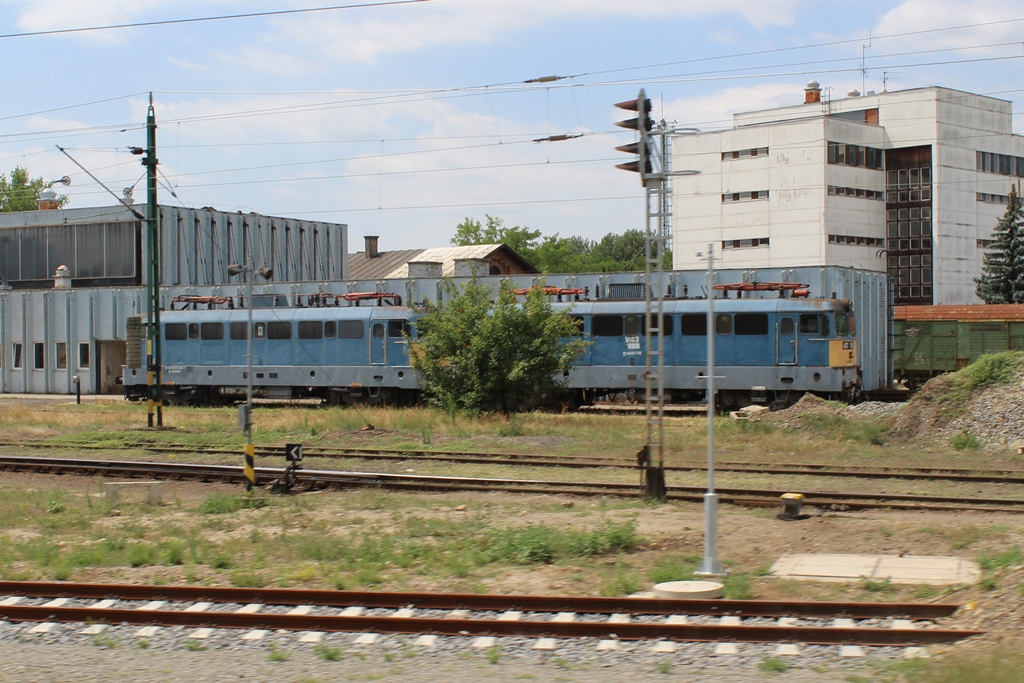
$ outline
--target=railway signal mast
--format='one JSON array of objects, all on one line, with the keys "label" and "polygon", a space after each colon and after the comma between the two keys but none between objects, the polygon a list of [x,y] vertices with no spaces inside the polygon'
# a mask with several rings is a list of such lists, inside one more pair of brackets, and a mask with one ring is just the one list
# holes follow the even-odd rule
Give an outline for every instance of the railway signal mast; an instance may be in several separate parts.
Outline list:
[{"label": "railway signal mast", "polygon": [[664,500],[667,494],[664,476],[664,301],[668,291],[664,262],[671,240],[671,177],[678,175],[693,175],[696,171],[672,172],[670,158],[670,135],[691,130],[675,128],[664,121],[656,122],[651,118],[651,103],[642,88],[636,99],[617,103],[615,107],[636,113],[636,118],[615,122],[618,126],[638,132],[637,142],[615,147],[619,151],[636,155],[635,160],[617,164],[617,168],[637,173],[646,192],[645,247],[645,373],[645,394],[647,442],[637,455],[641,473],[641,491],[651,499]]}]

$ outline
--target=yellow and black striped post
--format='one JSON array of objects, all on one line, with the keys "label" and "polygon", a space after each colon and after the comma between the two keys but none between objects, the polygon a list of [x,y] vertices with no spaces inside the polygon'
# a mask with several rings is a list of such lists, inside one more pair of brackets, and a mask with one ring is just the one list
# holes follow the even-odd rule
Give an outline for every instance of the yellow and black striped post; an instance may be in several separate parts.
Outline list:
[{"label": "yellow and black striped post", "polygon": [[246,481],[245,486],[247,492],[253,491],[256,484],[256,475],[254,467],[254,455],[255,449],[253,443],[250,441],[245,444],[244,451],[244,463],[243,470]]}]

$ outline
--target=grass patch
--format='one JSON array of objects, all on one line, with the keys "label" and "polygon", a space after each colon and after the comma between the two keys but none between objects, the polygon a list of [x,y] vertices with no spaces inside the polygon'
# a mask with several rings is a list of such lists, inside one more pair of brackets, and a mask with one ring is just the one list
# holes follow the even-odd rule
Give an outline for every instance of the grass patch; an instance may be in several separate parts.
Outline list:
[{"label": "grass patch", "polygon": [[989,652],[965,654],[948,654],[940,660],[923,660],[914,670],[902,672],[910,683],[976,683],[982,681],[986,683],[1019,683],[1024,666],[1024,654],[1010,648],[1004,647]]},{"label": "grass patch", "polygon": [[758,663],[757,668],[761,671],[769,673],[781,673],[786,671],[790,668],[790,664],[784,659],[774,657],[765,659]]},{"label": "grass patch", "polygon": [[242,494],[227,495],[223,494],[217,494],[202,501],[198,507],[198,512],[212,515],[233,513],[245,509],[259,509],[267,506],[271,503],[267,497]]},{"label": "grass patch", "polygon": [[1024,554],[1019,546],[1014,546],[1003,551],[994,553],[983,553],[977,557],[977,562],[982,569],[990,571],[1002,569],[1024,564]]}]

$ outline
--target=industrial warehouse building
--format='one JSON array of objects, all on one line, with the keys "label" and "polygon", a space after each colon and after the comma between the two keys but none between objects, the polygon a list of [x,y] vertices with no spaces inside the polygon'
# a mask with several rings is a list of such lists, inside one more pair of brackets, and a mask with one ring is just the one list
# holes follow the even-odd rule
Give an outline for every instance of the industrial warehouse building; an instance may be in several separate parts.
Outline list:
[{"label": "industrial warehouse building", "polygon": [[736,114],[730,130],[673,137],[673,168],[698,170],[699,174],[674,179],[674,269],[701,268],[697,254],[713,243],[721,254],[723,268],[778,268],[834,265],[887,273],[895,305],[978,303],[973,279],[981,273],[983,253],[1006,206],[1009,190],[1024,174],[1024,137],[1013,134],[1011,104],[1004,100],[937,87],[863,94],[854,91],[839,100],[831,97],[813,80],[805,90],[802,105]]}]

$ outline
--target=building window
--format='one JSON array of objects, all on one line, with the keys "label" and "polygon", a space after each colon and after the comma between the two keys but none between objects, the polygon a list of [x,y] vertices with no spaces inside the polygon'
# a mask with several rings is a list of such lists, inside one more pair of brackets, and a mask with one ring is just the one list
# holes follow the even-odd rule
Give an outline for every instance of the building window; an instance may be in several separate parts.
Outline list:
[{"label": "building window", "polygon": [[976,170],[983,172],[1015,177],[1024,177],[1024,157],[1020,157],[988,152],[976,151]]},{"label": "building window", "polygon": [[735,202],[765,199],[769,197],[769,190],[756,190],[754,191],[731,193],[726,193],[722,195],[722,203]]},{"label": "building window", "polygon": [[55,346],[56,369],[67,369],[67,344],[63,342],[57,342]]},{"label": "building window", "polygon": [[1007,195],[984,193],[979,192],[975,194],[978,202],[998,204],[1006,206],[1009,202],[1009,196]]},{"label": "building window", "polygon": [[977,239],[977,247],[981,249],[990,249],[995,248],[996,244],[996,240],[988,239]]},{"label": "building window", "polygon": [[885,240],[882,238],[861,236],[845,235],[829,234],[829,244],[877,247],[885,248]]},{"label": "building window", "polygon": [[828,194],[832,196],[845,196],[866,198],[876,200],[885,200],[885,192],[880,190],[874,190],[859,188],[832,186],[828,186]]},{"label": "building window", "polygon": [[769,153],[769,147],[759,147],[723,152],[722,155],[722,160],[728,160],[746,158],[765,156]]},{"label": "building window", "polygon": [[769,246],[769,237],[764,237],[762,238],[756,238],[733,240],[725,240],[720,243],[723,250],[728,249],[750,248],[764,246]]},{"label": "building window", "polygon": [[14,342],[12,348],[13,364],[13,368],[18,369],[23,368],[23,348],[21,343]]},{"label": "building window", "polygon": [[44,343],[36,342],[34,345],[34,369],[41,370],[45,368],[45,347]]},{"label": "building window", "polygon": [[828,141],[828,163],[881,170],[885,167],[883,161],[884,155],[883,150],[866,146]]},{"label": "building window", "polygon": [[81,369],[86,369],[90,367],[90,346],[88,342],[79,342],[78,367]]}]

